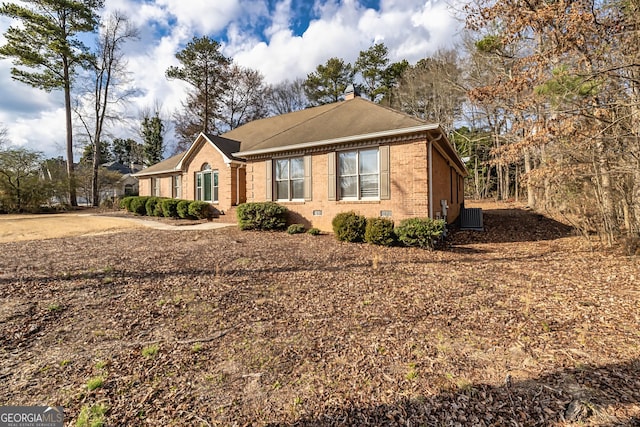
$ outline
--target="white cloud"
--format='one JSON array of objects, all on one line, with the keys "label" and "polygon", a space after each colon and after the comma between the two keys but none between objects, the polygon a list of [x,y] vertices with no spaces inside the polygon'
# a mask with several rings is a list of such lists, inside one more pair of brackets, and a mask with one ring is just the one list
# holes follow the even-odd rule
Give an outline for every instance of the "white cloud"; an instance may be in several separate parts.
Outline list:
[{"label": "white cloud", "polygon": [[[163,105],[166,116],[179,107],[186,90],[185,83],[165,79],[165,70],[176,63],[175,54],[194,36],[206,35],[219,40],[224,36],[223,52],[242,65],[260,70],[269,84],[305,76],[332,56],[353,63],[360,52],[377,42],[384,42],[389,49],[391,61],[406,59],[413,63],[443,47],[450,47],[461,24],[453,19],[447,2],[440,0],[381,0],[379,10],[366,9],[356,0],[314,0],[313,4],[291,0],[279,0],[274,4],[265,0],[108,0],[104,14],[117,10],[127,13],[140,32],[139,40],[127,44],[125,52],[133,86],[140,90],[127,109],[126,115],[135,116],[140,108],[152,108],[157,101]],[[15,143],[44,151],[51,155],[62,155],[64,151],[64,115],[62,111],[60,93],[48,94],[12,81],[9,74],[10,60],[0,60],[0,122],[8,127],[10,137]],[[293,26],[299,24],[301,8],[312,20],[306,29],[296,34]],[[114,130],[114,134],[136,137],[129,123]],[[5,18],[0,18],[0,34],[4,33],[11,22]],[[1,34],[0,43],[6,43]]]},{"label": "white cloud", "polygon": [[238,19],[243,9],[240,5],[240,0],[227,0],[221,1],[199,0],[188,0],[188,5],[185,0],[156,0],[156,5],[166,9],[171,15],[175,17],[177,25],[186,27],[199,34],[214,34],[220,32],[231,22]]}]

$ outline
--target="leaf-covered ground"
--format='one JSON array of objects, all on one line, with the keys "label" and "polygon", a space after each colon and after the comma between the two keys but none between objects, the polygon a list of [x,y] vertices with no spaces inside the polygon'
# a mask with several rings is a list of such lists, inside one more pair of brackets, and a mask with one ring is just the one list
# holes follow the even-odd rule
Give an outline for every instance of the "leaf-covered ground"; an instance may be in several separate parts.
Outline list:
[{"label": "leaf-covered ground", "polygon": [[640,261],[615,250],[595,249],[555,220],[513,208],[485,211],[486,232],[456,232],[447,248],[439,252],[338,243],[331,235],[318,236],[244,232],[232,228],[202,231],[127,230],[114,234],[0,244],[0,405],[63,405],[68,425],[101,418],[105,425],[207,425],[235,426],[360,425],[447,426],[487,425],[594,426],[640,425]]}]

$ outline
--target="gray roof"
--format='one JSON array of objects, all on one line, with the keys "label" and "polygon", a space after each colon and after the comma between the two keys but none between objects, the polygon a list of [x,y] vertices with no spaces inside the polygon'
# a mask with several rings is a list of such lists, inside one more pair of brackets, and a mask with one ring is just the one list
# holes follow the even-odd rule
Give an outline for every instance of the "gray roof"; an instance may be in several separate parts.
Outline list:
[{"label": "gray roof", "polygon": [[465,167],[438,124],[429,124],[417,118],[377,104],[357,96],[352,99],[249,122],[220,136],[201,134],[187,151],[141,171],[136,176],[176,172],[182,167],[182,163],[188,160],[201,137],[207,138],[229,161],[240,161],[258,153],[273,153],[286,150],[338,144],[352,140],[385,137],[405,136],[428,133],[448,154],[463,172]]},{"label": "gray roof", "polygon": [[187,152],[182,152],[158,163],[144,169],[133,175],[136,176],[142,176],[175,172],[178,165],[186,153]]},{"label": "gray roof", "polygon": [[325,105],[278,116],[257,120],[244,125],[222,135],[223,137],[241,142],[241,152],[271,149],[290,146],[294,144],[303,144],[318,141],[323,141],[398,129],[416,127],[427,123],[416,118],[363,99],[358,96],[353,99]]},{"label": "gray roof", "polygon": [[110,171],[118,172],[124,175],[128,174],[132,174],[138,172],[143,168],[139,165],[132,165],[133,167],[125,165],[121,163],[116,161],[105,163],[100,166],[103,167]]}]

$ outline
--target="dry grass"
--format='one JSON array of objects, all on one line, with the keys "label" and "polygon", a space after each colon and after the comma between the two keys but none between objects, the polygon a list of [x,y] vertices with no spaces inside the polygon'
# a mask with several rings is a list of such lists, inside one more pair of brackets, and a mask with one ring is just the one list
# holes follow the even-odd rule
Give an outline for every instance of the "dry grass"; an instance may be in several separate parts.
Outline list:
[{"label": "dry grass", "polygon": [[[513,208],[486,212],[487,233],[457,232],[447,250],[434,252],[338,243],[332,237],[244,232],[233,229],[202,231],[131,230],[116,234],[0,244],[0,380],[0,404],[46,404],[64,406],[67,419],[75,422],[82,409],[102,404],[106,425],[602,425],[638,425],[640,418],[640,269],[637,258],[610,251],[594,251],[561,224],[529,212]],[[104,379],[100,388],[87,392],[87,382],[98,375]],[[156,347],[153,357],[144,357],[143,350]]]}]

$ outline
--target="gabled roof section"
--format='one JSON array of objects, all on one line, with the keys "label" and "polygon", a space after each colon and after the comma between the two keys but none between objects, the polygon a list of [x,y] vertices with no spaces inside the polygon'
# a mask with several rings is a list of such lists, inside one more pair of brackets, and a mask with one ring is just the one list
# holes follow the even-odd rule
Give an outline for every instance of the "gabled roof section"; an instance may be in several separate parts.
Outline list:
[{"label": "gabled roof section", "polygon": [[141,170],[141,166],[134,164],[130,166],[125,165],[116,161],[104,163],[100,166],[110,171],[121,173],[123,175],[131,174],[137,172]]},{"label": "gabled roof section", "polygon": [[186,153],[187,152],[182,152],[158,163],[144,169],[137,173],[132,175],[136,177],[141,177],[153,175],[164,174],[171,173],[179,171],[178,165]]},{"label": "gabled roof section", "polygon": [[224,137],[241,142],[241,152],[236,154],[240,156],[246,152],[260,150],[276,149],[297,144],[302,144],[320,141],[326,141],[361,135],[370,134],[397,129],[408,128],[425,125],[424,121],[397,111],[379,105],[358,97],[349,100],[325,105],[278,116],[254,121],[221,135]]},{"label": "gabled roof section", "polygon": [[245,162],[232,154],[240,150],[240,142],[219,136],[202,133],[200,133],[194,142],[184,155],[177,166],[180,169],[184,169],[186,164],[190,162],[193,157],[201,148],[204,143],[209,143],[219,152],[226,164],[229,164],[233,162]]}]

